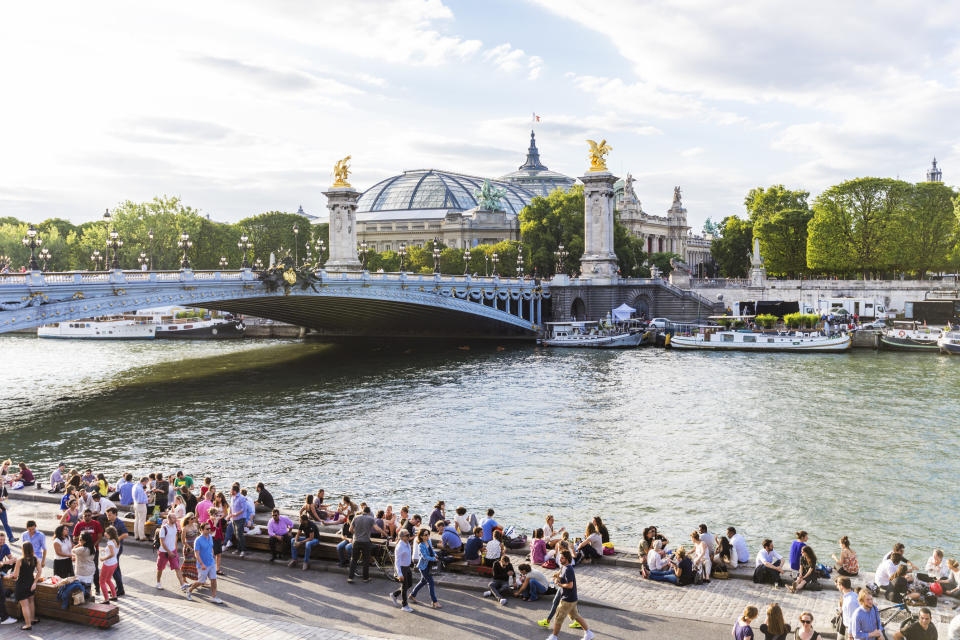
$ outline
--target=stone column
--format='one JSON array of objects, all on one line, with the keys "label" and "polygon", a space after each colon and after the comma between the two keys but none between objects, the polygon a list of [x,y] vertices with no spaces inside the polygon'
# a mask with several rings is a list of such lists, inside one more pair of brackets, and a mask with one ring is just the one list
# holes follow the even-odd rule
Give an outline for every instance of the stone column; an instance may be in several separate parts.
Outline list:
[{"label": "stone column", "polygon": [[326,270],[335,271],[360,270],[362,266],[357,253],[356,210],[359,193],[351,187],[334,187],[323,194],[327,197],[327,204],[329,211],[329,257],[325,266]]},{"label": "stone column", "polygon": [[612,282],[617,279],[618,262],[614,249],[614,184],[617,178],[607,171],[587,172],[581,179],[584,185],[585,209],[584,253],[581,259],[581,277],[595,282],[604,281]]}]

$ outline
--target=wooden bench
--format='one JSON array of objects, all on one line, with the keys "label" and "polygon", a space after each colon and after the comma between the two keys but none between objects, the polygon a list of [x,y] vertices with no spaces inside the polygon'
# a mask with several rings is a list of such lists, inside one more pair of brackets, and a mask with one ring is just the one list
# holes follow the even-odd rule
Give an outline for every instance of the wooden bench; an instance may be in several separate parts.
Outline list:
[{"label": "wooden bench", "polygon": [[[119,608],[113,604],[86,603],[78,605],[71,604],[67,609],[63,609],[57,597],[59,585],[41,584],[37,587],[35,595],[36,615],[99,628],[108,628],[119,622]],[[5,604],[8,615],[20,616],[20,605],[10,597]],[[3,579],[4,586],[12,596],[14,590],[15,582],[11,575]]]}]

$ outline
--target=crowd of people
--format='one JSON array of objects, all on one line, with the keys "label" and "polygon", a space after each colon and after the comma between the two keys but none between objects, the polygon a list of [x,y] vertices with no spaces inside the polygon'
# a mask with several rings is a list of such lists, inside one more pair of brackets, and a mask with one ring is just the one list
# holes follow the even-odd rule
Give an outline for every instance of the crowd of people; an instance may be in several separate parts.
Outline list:
[{"label": "crowd of people", "polygon": [[[328,501],[323,489],[306,496],[295,520],[283,514],[262,482],[251,491],[234,482],[226,493],[219,491],[209,476],[199,483],[182,471],[171,474],[160,471],[138,477],[126,472],[113,484],[102,474],[59,466],[51,475],[49,492],[61,495],[53,539],[50,544],[31,519],[17,543],[2,505],[8,486],[31,486],[37,481],[27,464],[5,461],[0,469],[5,484],[0,489],[0,571],[13,572],[16,586],[14,596],[21,604],[26,630],[36,622],[33,596],[50,554],[55,577],[80,581],[88,599],[116,602],[125,595],[121,565],[124,541],[130,537],[146,542],[146,522],[155,521],[156,589],[164,589],[163,572],[172,572],[185,598],[191,600],[198,589],[208,589],[212,603],[222,603],[217,590],[223,552],[245,557],[249,534],[267,535],[271,562],[288,559],[288,566],[309,569],[313,548],[325,538],[319,526],[339,526],[336,554],[341,566],[348,568],[346,582],[370,581],[370,565],[376,549],[394,549],[389,557],[399,586],[390,595],[396,606],[409,613],[423,591],[433,608],[442,609],[433,575],[452,561],[462,561],[490,579],[483,595],[505,606],[513,598],[530,603],[552,596],[549,614],[537,623],[554,631],[548,640],[555,640],[566,618],[588,638],[594,635],[577,609],[576,565],[589,564],[614,551],[609,532],[599,515],[591,519],[577,538],[547,513],[542,527],[533,529],[527,558],[515,566],[507,549],[527,545],[498,522],[492,507],[481,519],[460,505],[448,516],[446,503],[438,500],[426,518],[406,506],[376,509],[347,495]],[[843,599],[842,621],[850,638],[870,638],[881,624],[872,598],[882,593],[890,601],[930,606],[933,596],[960,598],[960,564],[935,549],[922,570],[905,558],[903,545],[898,543],[883,559],[875,574],[875,584],[854,592],[850,580],[860,574],[860,563],[848,537],[841,538],[830,568],[820,563],[805,531],[798,531],[785,560],[766,538],[752,558],[745,537],[732,526],[720,535],[702,524],[689,534],[689,545],[673,545],[654,525],[644,529],[638,548],[641,577],[682,587],[728,578],[731,570],[752,564],[754,582],[778,585],[793,592],[820,590],[833,572]],[[785,638],[790,629],[778,604],[771,604],[759,630],[765,638]],[[748,607],[731,632],[738,639],[753,637],[752,624],[759,615],[757,607]],[[796,638],[817,638],[811,613],[805,612],[797,619]],[[911,640],[931,636],[911,631],[902,636]],[[265,526],[256,522],[256,513],[269,514]],[[120,511],[132,511],[132,521],[118,517]],[[20,544],[17,558],[8,543]]]}]

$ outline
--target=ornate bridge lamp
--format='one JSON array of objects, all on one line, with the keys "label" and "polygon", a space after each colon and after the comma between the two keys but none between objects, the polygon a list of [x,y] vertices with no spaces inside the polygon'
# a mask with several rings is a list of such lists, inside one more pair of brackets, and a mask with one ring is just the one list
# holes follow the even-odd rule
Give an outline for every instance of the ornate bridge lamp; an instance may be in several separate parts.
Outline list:
[{"label": "ornate bridge lamp", "polygon": [[146,252],[141,251],[137,259],[140,266],[141,270],[145,270],[147,267],[149,261]]},{"label": "ornate bridge lamp", "polygon": [[148,269],[152,271],[153,269],[153,252],[154,234],[153,230],[148,230],[149,248],[149,254]]},{"label": "ornate bridge lamp", "polygon": [[22,243],[31,250],[29,266],[29,271],[36,271],[40,269],[37,263],[35,251],[42,243],[42,239],[39,238],[37,229],[31,224],[27,231],[27,235],[22,239]]},{"label": "ornate bridge lamp", "polygon": [[109,267],[110,261],[110,229],[112,217],[108,208],[106,208],[103,216],[105,221],[106,229],[104,264],[105,269]]},{"label": "ornate bridge lamp", "polygon": [[219,265],[221,269],[225,269],[228,265],[228,260],[225,256],[221,256],[218,262]]},{"label": "ornate bridge lamp", "polygon": [[297,268],[299,266],[298,255],[298,239],[299,229],[298,224],[294,223],[292,230],[295,236],[294,246],[295,250],[294,264]]},{"label": "ornate bridge lamp", "polygon": [[564,262],[566,258],[569,254],[569,252],[565,250],[564,246],[561,242],[558,247],[558,248],[554,253],[556,260],[556,273],[564,273]]},{"label": "ornate bridge lamp", "polygon": [[42,271],[47,271],[47,266],[48,260],[52,257],[50,252],[47,248],[43,248],[38,252],[38,257],[42,262]]},{"label": "ornate bridge lamp", "polygon": [[254,265],[255,270],[262,270],[264,266],[262,259],[257,259],[255,260]]},{"label": "ornate bridge lamp", "polygon": [[399,268],[400,273],[404,273],[404,264],[405,258],[407,254],[406,243],[401,243],[397,253],[400,259],[400,263]]},{"label": "ornate bridge lamp", "polygon": [[94,250],[90,257],[91,261],[93,265],[93,271],[99,271],[100,263],[104,261],[104,256],[102,256],[99,250]]},{"label": "ornate bridge lamp", "polygon": [[497,252],[493,252],[491,259],[493,266],[493,276],[497,276],[498,274],[497,270],[497,266],[499,262],[499,256]]},{"label": "ornate bridge lamp", "polygon": [[518,252],[516,270],[518,278],[522,278],[524,274],[524,269],[523,262],[524,264],[523,255],[523,249],[522,244],[518,246]]},{"label": "ornate bridge lamp", "polygon": [[181,268],[185,270],[191,268],[187,254],[188,249],[192,247],[192,243],[187,232],[183,232],[178,241],[177,246],[183,251],[182,255]]},{"label": "ornate bridge lamp", "polygon": [[361,262],[361,266],[362,270],[366,270],[366,261],[367,257],[368,247],[367,243],[364,241],[359,243],[358,250],[358,254]]},{"label": "ornate bridge lamp", "polygon": [[248,236],[243,232],[237,245],[242,257],[241,266],[242,269],[246,269],[250,267],[247,257],[248,251],[254,247],[252,243],[248,242]]},{"label": "ornate bridge lamp", "polygon": [[465,249],[463,258],[464,260],[464,275],[469,275],[469,269],[471,257],[470,251],[469,247]]},{"label": "ornate bridge lamp", "polygon": [[112,261],[110,265],[111,270],[120,270],[119,257],[119,250],[123,245],[123,241],[116,230],[110,231],[108,245],[111,250],[112,248],[113,254]]},{"label": "ornate bridge lamp", "polygon": [[433,243],[433,250],[432,250],[434,261],[434,273],[439,275],[440,271],[440,257],[442,252],[439,246],[439,238],[435,237]]},{"label": "ornate bridge lamp", "polygon": [[318,239],[315,243],[315,248],[317,252],[317,263],[318,267],[322,267],[322,264],[325,262],[323,257],[326,246],[324,240]]}]

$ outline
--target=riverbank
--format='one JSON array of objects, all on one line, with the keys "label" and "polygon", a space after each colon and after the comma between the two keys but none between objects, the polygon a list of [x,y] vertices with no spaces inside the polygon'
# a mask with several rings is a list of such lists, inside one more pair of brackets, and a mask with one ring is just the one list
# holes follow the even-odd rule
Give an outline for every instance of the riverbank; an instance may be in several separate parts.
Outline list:
[{"label": "riverbank", "polygon": [[[801,611],[811,611],[815,617],[817,630],[830,637],[829,622],[840,595],[827,582],[823,591],[792,594],[785,590],[751,583],[752,561],[731,572],[733,580],[712,580],[709,584],[682,587],[641,579],[637,557],[629,551],[603,558],[599,563],[577,567],[578,586],[583,604],[599,611],[605,610],[671,618],[677,620],[674,624],[699,623],[727,625],[749,605],[757,606],[763,612],[769,602],[780,602],[788,621],[794,621]],[[55,529],[58,497],[41,491],[28,489],[10,492],[11,525],[21,524],[31,518],[37,520],[41,530],[49,534]],[[268,563],[268,554],[254,551],[241,560],[229,554],[223,556],[228,580],[241,575],[244,582],[255,579],[286,581],[299,578],[303,573],[300,569],[281,569]],[[488,579],[474,575],[445,572],[437,581],[441,594],[453,590],[476,595],[486,589]],[[316,560],[311,563],[310,581],[317,579],[341,589],[336,583],[346,574],[334,561]],[[509,610],[520,610],[533,624],[549,605],[511,601]],[[935,612],[934,621],[944,630],[955,613],[952,608],[957,602],[945,597]],[[390,588],[382,573],[372,567],[371,575],[385,587],[373,589],[374,595]],[[855,587],[873,580],[872,574],[863,572],[854,582]],[[150,542],[127,541],[128,546],[146,549],[150,556]],[[514,566],[522,559],[527,550],[508,550],[514,557]],[[490,599],[476,604],[496,609]],[[340,527],[329,526],[320,528],[330,534]],[[266,523],[267,514],[258,514],[257,521]],[[532,637],[529,632],[516,636],[506,635],[501,637]],[[709,637],[726,638],[729,632],[725,627],[724,634]],[[296,520],[296,513],[285,512],[292,519]],[[890,605],[881,599],[878,606]]]}]

